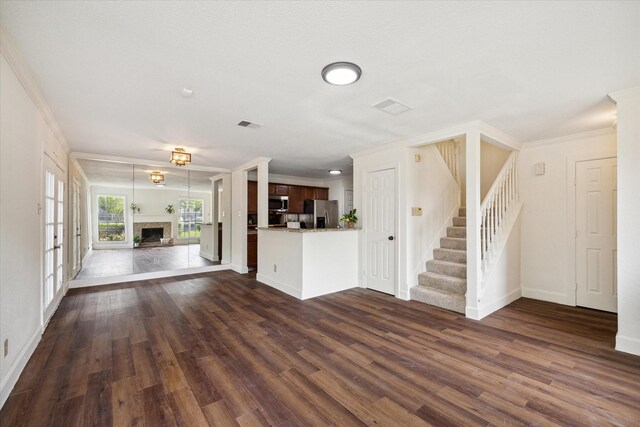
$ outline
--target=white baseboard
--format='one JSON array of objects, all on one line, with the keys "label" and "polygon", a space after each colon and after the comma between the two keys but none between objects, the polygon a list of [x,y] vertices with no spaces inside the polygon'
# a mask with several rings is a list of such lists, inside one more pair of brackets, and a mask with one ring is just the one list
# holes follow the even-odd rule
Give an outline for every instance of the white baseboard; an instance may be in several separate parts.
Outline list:
[{"label": "white baseboard", "polygon": [[396,297],[400,299],[408,301],[409,299],[410,301],[410,295],[409,291],[405,290],[399,290],[398,294]]},{"label": "white baseboard", "polygon": [[567,303],[567,295],[560,293],[543,290],[536,289],[532,288],[526,288],[522,287],[522,297],[530,298],[538,300],[561,304],[566,305],[574,305]]},{"label": "white baseboard", "polygon": [[142,280],[146,280],[169,277],[176,277],[193,274],[226,270],[233,269],[230,265],[226,264],[207,266],[172,270],[167,270],[155,272],[133,274],[127,275],[107,277],[103,278],[79,279],[69,281],[69,288],[80,288],[94,286],[99,286],[119,283],[123,283]]},{"label": "white baseboard", "polygon": [[299,299],[303,299],[301,290],[295,288],[291,286],[259,273],[256,276],[256,280],[273,288]]},{"label": "white baseboard", "polygon": [[621,335],[617,333],[616,338],[616,343],[615,350],[636,355],[640,355],[640,339]]},{"label": "white baseboard", "polygon": [[0,409],[4,405],[24,368],[35,350],[42,336],[42,329],[39,327],[32,336],[22,350],[12,366],[9,369],[5,378],[0,385]]},{"label": "white baseboard", "polygon": [[467,317],[475,320],[479,320],[508,305],[522,296],[522,291],[518,288],[488,303],[482,305],[477,308],[467,306],[465,310]]},{"label": "white baseboard", "polygon": [[241,274],[247,274],[249,271],[248,267],[242,267],[238,265],[232,264],[231,263],[230,269],[234,271]]},{"label": "white baseboard", "polygon": [[342,285],[333,286],[328,288],[324,288],[320,291],[312,292],[305,292],[303,291],[301,300],[302,299],[304,300],[333,293],[339,292],[358,287],[356,284],[340,284]]}]

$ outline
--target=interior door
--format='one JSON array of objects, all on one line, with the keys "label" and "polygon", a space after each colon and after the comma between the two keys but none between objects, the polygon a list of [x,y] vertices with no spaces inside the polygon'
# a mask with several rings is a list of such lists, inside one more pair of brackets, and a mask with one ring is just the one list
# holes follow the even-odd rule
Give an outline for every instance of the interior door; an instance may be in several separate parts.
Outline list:
[{"label": "interior door", "polygon": [[617,312],[617,272],[616,268],[617,258],[616,218],[617,210],[617,171],[615,158],[602,159],[576,162],[576,305],[613,312]]},{"label": "interior door", "polygon": [[395,168],[368,173],[366,178],[365,197],[365,244],[366,248],[365,273],[366,286],[371,289],[390,294],[395,294],[396,289],[395,276],[396,267],[395,212]]},{"label": "interior door", "polygon": [[54,162],[45,157],[44,184],[44,254],[43,301],[44,323],[48,321],[62,295],[64,279],[64,238],[65,234],[64,225],[65,182],[64,175]]}]

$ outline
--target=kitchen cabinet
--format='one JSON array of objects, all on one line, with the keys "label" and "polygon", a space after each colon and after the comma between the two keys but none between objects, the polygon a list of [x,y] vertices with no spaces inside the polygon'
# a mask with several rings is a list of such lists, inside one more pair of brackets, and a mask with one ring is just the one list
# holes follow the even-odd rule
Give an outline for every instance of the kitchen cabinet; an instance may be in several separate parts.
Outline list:
[{"label": "kitchen cabinet", "polygon": [[275,184],[271,183],[269,183],[268,186],[268,195],[271,195],[269,196],[275,195]]},{"label": "kitchen cabinet", "polygon": [[304,213],[304,206],[303,187],[297,186],[289,186],[289,213],[300,214]]},{"label": "kitchen cabinet", "polygon": [[287,185],[279,184],[275,184],[275,195],[280,196],[288,196],[289,190],[289,186]]},{"label": "kitchen cabinet", "polygon": [[314,190],[314,199],[317,200],[329,200],[329,189],[327,188],[316,187]]},{"label": "kitchen cabinet", "polygon": [[315,200],[315,188],[313,187],[302,187],[303,195],[303,200]]},{"label": "kitchen cabinet", "polygon": [[257,241],[258,243],[258,237],[257,233],[247,234],[247,266],[250,270],[257,269],[258,259],[257,253],[258,251]]},{"label": "kitchen cabinet", "polygon": [[257,181],[248,181],[248,203],[247,210],[248,214],[257,214],[258,202],[258,196]]}]

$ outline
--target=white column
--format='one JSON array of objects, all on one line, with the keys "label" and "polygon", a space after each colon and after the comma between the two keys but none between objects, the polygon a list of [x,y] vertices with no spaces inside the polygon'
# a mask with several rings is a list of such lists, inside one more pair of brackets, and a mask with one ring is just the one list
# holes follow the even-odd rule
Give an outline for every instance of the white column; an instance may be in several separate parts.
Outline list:
[{"label": "white column", "polygon": [[480,159],[481,139],[479,127],[475,126],[466,131],[466,204],[467,226],[467,283],[466,306],[466,316],[475,319],[479,319],[478,306],[478,293],[482,278],[481,265],[480,210],[481,201],[480,196]]},{"label": "white column", "polygon": [[269,164],[268,160],[260,162],[257,167],[258,205],[258,227],[268,227],[268,190],[269,168]]},{"label": "white column", "polygon": [[617,169],[617,191],[618,195],[617,218],[617,257],[618,291],[618,330],[616,338],[616,350],[640,355],[640,206],[640,171],[637,166],[640,162],[640,86],[608,95],[617,103],[617,152],[618,156]]}]

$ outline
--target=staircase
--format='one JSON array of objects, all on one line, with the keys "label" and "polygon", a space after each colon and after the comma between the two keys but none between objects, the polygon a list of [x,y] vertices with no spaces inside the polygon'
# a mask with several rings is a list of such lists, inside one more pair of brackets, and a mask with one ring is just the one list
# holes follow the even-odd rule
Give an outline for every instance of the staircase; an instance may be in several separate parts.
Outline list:
[{"label": "staircase", "polygon": [[411,299],[460,313],[465,314],[467,284],[466,277],[466,209],[460,207],[458,217],[453,217],[453,227],[447,227],[446,237],[440,239],[440,247],[433,251],[434,259],[426,262],[426,271],[418,275],[418,286],[411,288],[410,293]]}]

